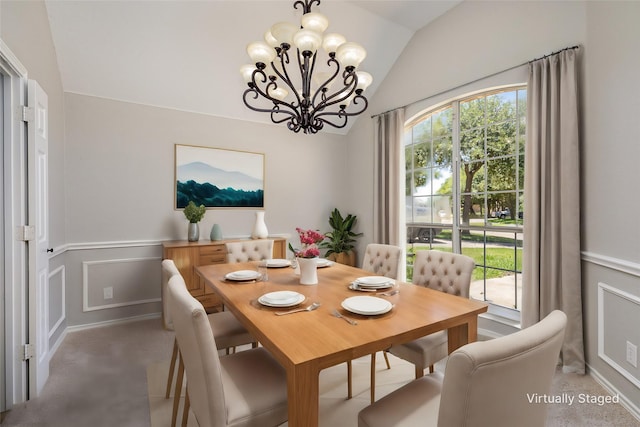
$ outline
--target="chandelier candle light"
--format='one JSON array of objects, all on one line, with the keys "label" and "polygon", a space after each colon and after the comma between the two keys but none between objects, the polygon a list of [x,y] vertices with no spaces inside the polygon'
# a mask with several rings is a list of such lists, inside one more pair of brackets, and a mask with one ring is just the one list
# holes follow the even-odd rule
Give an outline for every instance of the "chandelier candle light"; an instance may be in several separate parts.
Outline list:
[{"label": "chandelier candle light", "polygon": [[[349,116],[354,116],[366,111],[369,101],[361,94],[373,82],[370,73],[355,70],[366,57],[366,50],[357,43],[347,42],[344,36],[334,33],[323,34],[330,24],[324,15],[310,10],[314,3],[320,6],[320,0],[299,0],[294,2],[294,8],[303,7],[303,14],[300,25],[287,22],[275,23],[265,35],[265,41],[250,43],[246,49],[254,65],[243,65],[240,70],[248,86],[243,95],[244,105],[255,111],[270,113],[272,122],[277,124],[285,122],[288,128],[296,133],[301,130],[308,134],[318,133],[325,124],[338,128],[345,128]],[[326,64],[318,58],[320,46],[328,56]],[[299,69],[296,73],[293,63],[297,62]]]}]

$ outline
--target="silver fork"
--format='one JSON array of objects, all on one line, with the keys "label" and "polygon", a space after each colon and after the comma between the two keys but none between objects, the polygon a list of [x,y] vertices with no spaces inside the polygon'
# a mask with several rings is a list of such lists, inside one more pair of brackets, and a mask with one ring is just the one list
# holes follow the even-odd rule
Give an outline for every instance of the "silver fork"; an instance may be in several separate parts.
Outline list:
[{"label": "silver fork", "polygon": [[344,316],[335,309],[333,309],[331,313],[335,317],[343,319],[352,325],[357,325],[357,321],[354,320]]},{"label": "silver fork", "polygon": [[378,294],[381,296],[392,296],[398,294],[400,291],[397,289],[391,291]]},{"label": "silver fork", "polygon": [[295,313],[305,311],[312,311],[318,308],[321,304],[322,303],[315,302],[314,303],[305,308],[293,309],[294,310],[274,312],[277,315],[283,315]]}]

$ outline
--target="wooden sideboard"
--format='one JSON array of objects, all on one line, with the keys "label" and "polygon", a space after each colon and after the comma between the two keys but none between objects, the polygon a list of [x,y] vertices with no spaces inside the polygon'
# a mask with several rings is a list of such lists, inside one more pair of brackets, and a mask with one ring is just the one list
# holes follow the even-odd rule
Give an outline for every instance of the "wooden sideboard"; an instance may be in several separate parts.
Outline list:
[{"label": "wooden sideboard", "polygon": [[[222,311],[222,301],[212,290],[206,287],[204,281],[195,272],[195,266],[225,263],[227,253],[225,243],[235,241],[250,240],[248,239],[228,239],[217,241],[200,241],[196,242],[182,241],[169,241],[163,242],[163,259],[172,259],[183,277],[190,293],[202,303],[207,312]],[[274,241],[273,252],[273,258],[278,259],[286,258],[286,238],[268,237]]]}]

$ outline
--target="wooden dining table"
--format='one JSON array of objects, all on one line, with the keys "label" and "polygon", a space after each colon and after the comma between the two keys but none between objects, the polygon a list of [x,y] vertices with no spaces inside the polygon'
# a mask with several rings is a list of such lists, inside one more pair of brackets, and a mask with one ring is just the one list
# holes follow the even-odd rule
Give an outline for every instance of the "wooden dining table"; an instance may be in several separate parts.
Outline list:
[{"label": "wooden dining table", "polygon": [[[394,344],[404,343],[441,330],[448,330],[449,353],[461,346],[477,339],[477,319],[479,314],[487,311],[487,304],[414,285],[396,281],[397,294],[386,297],[374,292],[363,292],[350,289],[349,285],[358,278],[373,275],[365,270],[335,263],[325,268],[318,268],[318,285],[299,285],[299,277],[291,267],[268,268],[268,280],[244,282],[226,280],[224,275],[241,270],[257,270],[257,262],[217,264],[196,267],[196,272],[221,298],[224,304],[254,336],[279,362],[286,369],[288,393],[288,426],[293,427],[318,427],[319,417],[319,374],[323,369],[389,348]],[[263,294],[284,290],[298,292],[306,297],[298,306],[306,307],[315,302],[322,304],[318,309],[281,316],[274,313],[284,309],[265,306],[257,301]],[[358,295],[376,296],[388,300],[393,306],[389,312],[380,315],[364,316],[345,310],[341,304],[346,298]],[[356,326],[331,314],[332,309],[358,322]]]}]

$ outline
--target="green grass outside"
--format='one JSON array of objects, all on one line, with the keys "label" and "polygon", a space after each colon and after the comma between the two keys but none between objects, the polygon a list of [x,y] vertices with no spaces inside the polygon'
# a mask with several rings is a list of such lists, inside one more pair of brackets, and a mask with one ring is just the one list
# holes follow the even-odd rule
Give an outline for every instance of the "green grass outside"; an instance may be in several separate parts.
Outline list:
[{"label": "green grass outside", "polygon": [[[463,254],[473,258],[477,266],[487,265],[485,269],[477,267],[474,270],[472,280],[484,280],[486,270],[486,279],[497,278],[512,274],[514,266],[514,248],[488,247],[486,255],[486,264],[485,261],[485,252],[484,248],[462,248]],[[522,272],[522,249],[518,247],[515,251],[515,261],[517,270]],[[430,249],[428,245],[420,246],[422,245],[409,245],[407,249],[407,254],[411,254],[418,250],[426,250]],[[407,278],[413,278],[413,266],[408,264],[413,261],[411,256],[407,263]],[[451,247],[440,247],[436,249],[445,252],[451,252]],[[510,271],[497,270],[504,269]]]}]

